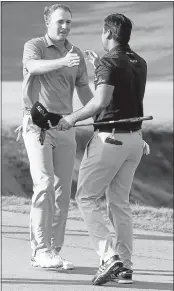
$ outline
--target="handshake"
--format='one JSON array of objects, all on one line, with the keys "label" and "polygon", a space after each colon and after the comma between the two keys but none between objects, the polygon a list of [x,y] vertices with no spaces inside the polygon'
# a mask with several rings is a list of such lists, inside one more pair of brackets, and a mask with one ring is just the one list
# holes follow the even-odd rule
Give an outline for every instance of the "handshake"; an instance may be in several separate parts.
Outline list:
[{"label": "handshake", "polygon": [[[65,66],[69,67],[78,66],[80,62],[80,58],[78,54],[75,52],[73,52],[74,48],[73,45],[71,49],[63,59],[62,57],[62,64]],[[98,64],[100,59],[98,55],[94,51],[88,50],[86,50],[84,51],[85,59],[88,61],[96,68]]]}]

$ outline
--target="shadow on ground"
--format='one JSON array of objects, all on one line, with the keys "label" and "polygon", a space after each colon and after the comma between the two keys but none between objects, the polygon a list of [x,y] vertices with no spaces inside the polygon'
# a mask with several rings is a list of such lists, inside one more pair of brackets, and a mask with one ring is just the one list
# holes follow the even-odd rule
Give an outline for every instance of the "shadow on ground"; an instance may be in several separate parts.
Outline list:
[{"label": "shadow on ground", "polygon": [[[55,280],[56,279],[51,280],[43,279],[44,278],[38,279],[18,278],[5,278],[2,280],[2,284],[31,284],[36,285],[34,284],[43,285],[72,285],[92,285],[92,284],[90,280],[59,280],[61,279]],[[161,283],[155,282],[139,281],[135,281],[134,284],[126,284],[126,286],[130,289],[138,289],[141,291],[142,289],[145,290],[153,289],[154,290],[173,290],[172,285],[172,283]],[[110,287],[119,286],[119,290],[121,288],[125,288],[125,285],[121,285],[114,282],[109,282],[103,286],[105,286],[105,288]]]}]

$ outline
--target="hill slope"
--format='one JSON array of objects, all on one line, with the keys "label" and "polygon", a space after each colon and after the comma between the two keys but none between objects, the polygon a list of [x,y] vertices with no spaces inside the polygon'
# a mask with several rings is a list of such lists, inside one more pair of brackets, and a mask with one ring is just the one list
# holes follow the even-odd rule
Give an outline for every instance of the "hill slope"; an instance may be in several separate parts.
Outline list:
[{"label": "hill slope", "polygon": [[[173,194],[173,155],[172,151],[173,141],[173,136],[172,131],[160,131],[156,128],[150,130],[144,131],[144,138],[149,144],[151,148],[151,154],[148,156],[144,156],[136,172],[135,177],[131,191],[131,202],[135,203],[137,201],[145,205],[158,207],[162,206],[172,208]],[[32,194],[32,183],[29,169],[28,160],[24,146],[23,141],[18,144],[15,140],[15,136],[13,128],[4,127],[2,133],[2,159],[3,163],[2,172],[4,178],[7,174],[15,178],[23,192],[30,198]],[[78,129],[76,137],[77,143],[77,156],[75,166],[72,189],[72,199],[75,196],[76,186],[80,162],[83,154],[86,143],[92,134],[91,130],[85,130]],[[17,195],[16,189],[13,185],[11,177],[8,179],[3,179],[2,195]],[[7,191],[7,186],[10,187],[11,191]]]}]

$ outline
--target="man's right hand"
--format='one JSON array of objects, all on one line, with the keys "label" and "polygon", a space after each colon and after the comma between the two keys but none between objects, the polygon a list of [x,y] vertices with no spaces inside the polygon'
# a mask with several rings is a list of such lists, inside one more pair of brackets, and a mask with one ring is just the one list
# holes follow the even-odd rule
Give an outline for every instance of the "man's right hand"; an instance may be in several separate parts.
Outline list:
[{"label": "man's right hand", "polygon": [[77,53],[73,53],[73,45],[71,49],[64,58],[62,58],[63,63],[62,61],[62,63],[63,65],[69,67],[78,66],[80,62],[80,58],[78,54]]}]

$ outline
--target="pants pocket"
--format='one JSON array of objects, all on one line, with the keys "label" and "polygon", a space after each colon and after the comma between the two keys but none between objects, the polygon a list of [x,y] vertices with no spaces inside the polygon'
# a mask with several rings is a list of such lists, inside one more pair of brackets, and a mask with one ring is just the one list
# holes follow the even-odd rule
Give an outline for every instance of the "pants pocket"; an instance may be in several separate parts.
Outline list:
[{"label": "pants pocket", "polygon": [[36,125],[34,124],[30,115],[25,115],[23,118],[23,135],[24,135],[28,132],[30,131],[38,133],[40,133],[41,129]]},{"label": "pants pocket", "polygon": [[89,154],[89,148],[91,144],[94,140],[98,138],[98,136],[96,132],[94,132],[90,139],[88,141],[86,145],[85,151],[84,154],[83,159],[88,158]]},{"label": "pants pocket", "polygon": [[24,136],[27,132],[28,130],[28,125],[30,117],[29,115],[24,115],[23,120],[23,132],[22,132]]},{"label": "pants pocket", "polygon": [[137,132],[139,136],[143,139],[142,132],[143,131],[139,130]]},{"label": "pants pocket", "polygon": [[91,143],[94,137],[94,133],[87,143],[84,156],[86,158],[88,158],[88,155],[90,143]]}]

